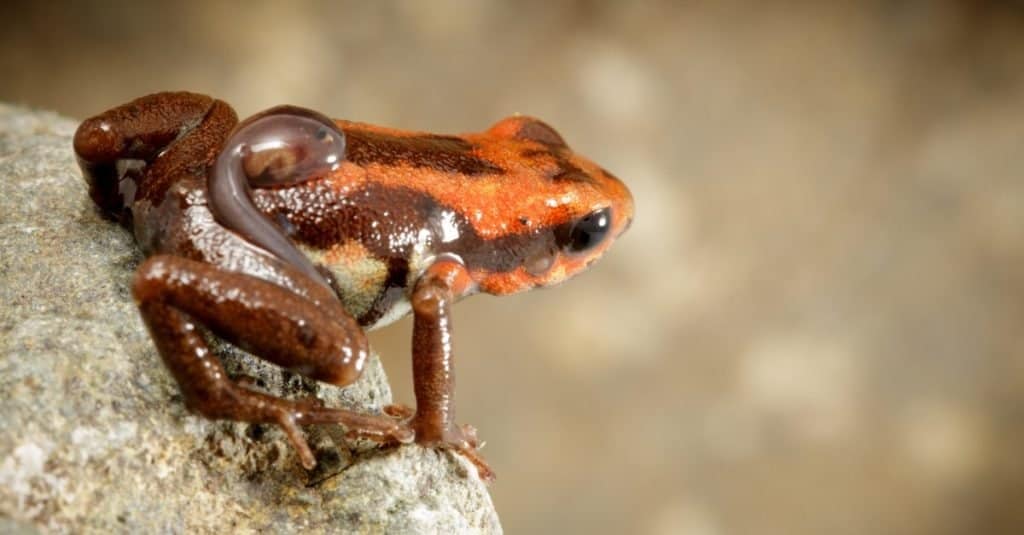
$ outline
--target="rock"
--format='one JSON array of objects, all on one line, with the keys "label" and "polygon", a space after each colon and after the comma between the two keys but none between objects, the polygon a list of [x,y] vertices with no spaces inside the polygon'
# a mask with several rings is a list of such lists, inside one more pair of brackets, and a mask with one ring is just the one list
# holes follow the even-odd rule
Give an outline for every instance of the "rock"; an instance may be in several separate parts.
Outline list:
[{"label": "rock", "polygon": [[[99,216],[88,199],[70,147],[75,123],[51,113],[30,111],[0,104],[0,400],[0,530],[20,532],[48,531],[170,533],[223,531],[425,533],[501,532],[501,528],[488,493],[471,465],[459,456],[411,446],[381,449],[369,444],[346,444],[335,426],[306,428],[320,463],[316,471],[307,474],[277,427],[210,421],[186,412],[175,384],[162,365],[128,294],[130,279],[140,257],[128,232]],[[267,391],[294,397],[316,395],[330,405],[379,410],[392,396],[376,355],[357,384],[341,389],[305,380],[227,346],[215,346],[231,370],[255,377]]]}]

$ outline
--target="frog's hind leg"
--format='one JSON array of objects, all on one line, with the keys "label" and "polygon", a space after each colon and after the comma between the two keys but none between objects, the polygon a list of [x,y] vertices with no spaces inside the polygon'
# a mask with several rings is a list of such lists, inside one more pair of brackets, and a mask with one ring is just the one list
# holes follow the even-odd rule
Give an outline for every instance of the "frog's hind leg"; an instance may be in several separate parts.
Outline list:
[{"label": "frog's hind leg", "polygon": [[227,271],[211,265],[178,257],[158,255],[150,258],[140,267],[132,290],[143,318],[165,363],[179,384],[188,408],[211,418],[277,424],[284,430],[307,469],[315,467],[315,459],[299,427],[303,425],[336,423],[345,426],[349,435],[384,442],[409,442],[414,438],[411,429],[392,418],[321,406],[315,402],[286,400],[247,389],[230,380],[220,362],[209,350],[195,323],[200,323],[222,338],[252,351],[256,355],[319,380],[341,385],[351,382],[360,375],[366,357],[367,345],[363,333],[349,316],[339,321],[329,305],[325,311],[305,298],[274,284],[243,274]]},{"label": "frog's hind leg", "polygon": [[213,162],[222,144],[237,122],[237,115],[228,104],[205,95],[183,92],[164,92],[145,96],[85,120],[75,132],[74,148],[93,200],[107,215],[128,224],[128,211],[135,200],[146,199],[155,204],[161,200],[173,180],[187,175],[202,176],[206,167]]}]

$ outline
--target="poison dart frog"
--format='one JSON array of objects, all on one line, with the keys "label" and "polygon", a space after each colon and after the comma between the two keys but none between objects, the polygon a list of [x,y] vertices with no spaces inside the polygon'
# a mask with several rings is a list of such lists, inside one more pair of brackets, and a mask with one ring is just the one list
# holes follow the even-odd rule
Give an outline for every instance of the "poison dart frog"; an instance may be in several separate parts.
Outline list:
[{"label": "poison dart frog", "polygon": [[[210,418],[280,425],[307,470],[317,463],[300,427],[309,424],[340,424],[350,437],[455,450],[472,461],[485,481],[494,475],[479,453],[475,429],[455,424],[450,307],[455,301],[478,292],[501,295],[557,284],[588,268],[632,222],[634,200],[617,177],[573,151],[553,128],[534,118],[513,115],[482,132],[455,136],[412,132],[329,118],[297,106],[278,106],[240,122],[229,104],[198,93],[166,92],[143,97],[83,121],[74,136],[74,148],[92,199],[105,214],[130,229],[146,256],[133,281],[131,293],[166,367],[177,381],[188,409]],[[209,349],[198,326],[258,356],[313,379],[337,385],[348,385],[360,375],[369,356],[365,331],[391,323],[411,311],[414,317],[412,348],[416,409],[390,406],[380,415],[327,407],[315,400],[289,400],[258,392],[229,377]]]}]

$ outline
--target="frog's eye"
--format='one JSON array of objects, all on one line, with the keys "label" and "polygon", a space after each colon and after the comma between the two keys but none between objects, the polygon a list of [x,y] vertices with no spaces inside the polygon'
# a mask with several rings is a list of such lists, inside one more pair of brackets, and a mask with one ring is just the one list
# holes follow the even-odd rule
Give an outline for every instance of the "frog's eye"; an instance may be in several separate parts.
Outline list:
[{"label": "frog's eye", "polygon": [[566,225],[559,227],[556,231],[556,241],[563,251],[569,254],[579,254],[590,250],[604,241],[610,230],[612,220],[611,207],[606,207],[594,211]]}]

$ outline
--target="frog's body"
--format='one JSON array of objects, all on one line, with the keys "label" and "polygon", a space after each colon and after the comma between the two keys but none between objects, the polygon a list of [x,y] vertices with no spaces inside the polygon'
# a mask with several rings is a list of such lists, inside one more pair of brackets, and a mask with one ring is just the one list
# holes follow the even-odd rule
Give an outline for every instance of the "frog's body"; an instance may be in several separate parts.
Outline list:
[{"label": "frog's body", "polygon": [[[164,93],[147,96],[83,122],[74,143],[94,200],[108,213],[131,227],[147,256],[135,284],[135,296],[158,347],[192,408],[211,417],[278,423],[285,428],[308,468],[314,461],[296,425],[332,421],[348,426],[351,434],[387,441],[410,441],[455,449],[475,460],[484,476],[490,473],[475,452],[475,436],[453,424],[451,352],[447,307],[455,300],[478,291],[504,294],[557,283],[579,272],[601,255],[632,219],[632,199],[623,184],[600,167],[573,153],[554,130],[533,118],[511,117],[478,134],[447,136],[401,131],[346,121],[330,121],[310,111],[288,107],[272,109],[239,125],[230,106],[205,96],[186,93]],[[414,350],[417,414],[404,422],[279,399],[252,392],[228,380],[190,323],[197,320],[223,338],[251,349],[258,355],[321,380],[344,385],[358,377],[367,353],[362,328],[376,328],[414,311]]]}]

